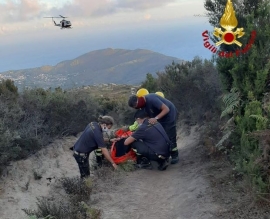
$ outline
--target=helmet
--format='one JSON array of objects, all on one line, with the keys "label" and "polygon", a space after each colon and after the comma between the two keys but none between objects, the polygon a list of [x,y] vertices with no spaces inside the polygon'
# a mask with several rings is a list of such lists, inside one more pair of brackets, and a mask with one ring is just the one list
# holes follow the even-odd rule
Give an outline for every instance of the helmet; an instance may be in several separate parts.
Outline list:
[{"label": "helmet", "polygon": [[164,94],[161,92],[159,91],[154,94],[156,94],[164,98],[165,98]]},{"label": "helmet", "polygon": [[136,95],[137,97],[141,97],[146,95],[149,94],[148,90],[144,88],[142,88],[138,90]]}]

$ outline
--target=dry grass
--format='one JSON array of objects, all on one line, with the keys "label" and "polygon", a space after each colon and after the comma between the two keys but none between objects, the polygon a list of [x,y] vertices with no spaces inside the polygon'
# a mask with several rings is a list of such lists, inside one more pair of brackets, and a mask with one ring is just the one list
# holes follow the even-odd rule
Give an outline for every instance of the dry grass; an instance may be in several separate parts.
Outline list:
[{"label": "dry grass", "polygon": [[[59,180],[53,189],[51,196],[47,197],[42,197],[37,199],[37,210],[27,209],[22,209],[27,215],[33,217],[42,218],[50,216],[54,217],[58,219],[100,219],[102,211],[98,209],[91,208],[90,203],[90,196],[92,192],[95,187],[95,184],[93,180],[89,178],[82,180],[78,177],[71,178],[63,178]],[[64,189],[64,193],[60,191]]]}]

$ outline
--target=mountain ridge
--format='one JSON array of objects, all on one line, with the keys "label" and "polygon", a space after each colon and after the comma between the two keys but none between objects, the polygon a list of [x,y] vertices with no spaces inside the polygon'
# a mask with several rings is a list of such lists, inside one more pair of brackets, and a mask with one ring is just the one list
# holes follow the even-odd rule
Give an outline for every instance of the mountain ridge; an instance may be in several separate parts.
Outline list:
[{"label": "mountain ridge", "polygon": [[165,67],[173,62],[180,63],[185,61],[175,57],[174,57],[161,54],[150,50],[142,49],[129,50],[125,49],[120,49],[104,48],[106,49],[95,50],[81,55],[73,59],[62,61],[53,66],[51,65],[44,65],[39,67],[26,69],[5,71],[0,73],[0,78],[5,79],[9,78],[15,81],[15,84],[19,87],[39,87],[46,88],[53,87],[72,88],[82,86],[104,83],[127,84],[139,84],[144,80],[147,73],[157,74],[155,72],[163,71]]}]

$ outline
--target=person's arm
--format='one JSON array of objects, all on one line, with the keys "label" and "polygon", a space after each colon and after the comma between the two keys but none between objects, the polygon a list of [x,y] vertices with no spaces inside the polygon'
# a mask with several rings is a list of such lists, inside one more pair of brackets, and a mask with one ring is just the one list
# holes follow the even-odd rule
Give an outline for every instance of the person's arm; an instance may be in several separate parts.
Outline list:
[{"label": "person's arm", "polygon": [[116,170],[117,166],[112,159],[107,148],[106,147],[103,137],[103,133],[99,130],[97,129],[93,132],[95,132],[94,135],[95,140],[97,145],[100,145],[97,147],[101,149],[103,154],[108,161],[111,162],[111,163]]},{"label": "person's arm", "polygon": [[161,112],[154,118],[160,119],[165,116],[165,115],[169,113],[170,109],[169,110],[168,106],[163,103],[161,106]]},{"label": "person's arm", "polygon": [[113,137],[109,136],[111,137],[104,137],[104,142],[106,143],[110,143],[115,142],[121,139],[117,137]]},{"label": "person's arm", "polygon": [[115,142],[120,140],[122,138],[114,138],[110,139],[110,142]]},{"label": "person's arm", "polygon": [[149,119],[149,123],[154,124],[158,122],[158,119],[160,119],[165,116],[165,115],[169,113],[170,109],[163,103],[161,106],[161,111],[155,118],[151,118]]},{"label": "person's arm", "polygon": [[111,163],[114,168],[117,169],[117,166],[112,159],[110,155],[108,150],[107,149],[107,148],[102,147],[101,149],[103,154],[107,160]]},{"label": "person's arm", "polygon": [[124,145],[128,145],[133,143],[135,141],[139,139],[142,139],[143,141],[145,134],[145,128],[143,126],[139,126],[137,130],[130,136],[124,141]]},{"label": "person's arm", "polygon": [[104,137],[104,141],[105,143],[109,143],[110,142],[110,138],[108,137]]},{"label": "person's arm", "polygon": [[109,143],[112,141],[110,141],[113,137],[112,132],[109,133],[111,134],[105,133],[103,133],[103,138],[105,143]]},{"label": "person's arm", "polygon": [[134,142],[136,139],[131,136],[129,137],[124,141],[124,145],[128,145]]},{"label": "person's arm", "polygon": [[147,100],[150,107],[150,108],[154,108],[158,110],[159,111],[160,111],[158,115],[155,116],[155,118],[151,118],[149,119],[149,123],[154,124],[158,122],[157,120],[162,118],[163,117],[167,114],[168,114],[170,110],[168,106],[157,97],[151,97],[151,98]]}]

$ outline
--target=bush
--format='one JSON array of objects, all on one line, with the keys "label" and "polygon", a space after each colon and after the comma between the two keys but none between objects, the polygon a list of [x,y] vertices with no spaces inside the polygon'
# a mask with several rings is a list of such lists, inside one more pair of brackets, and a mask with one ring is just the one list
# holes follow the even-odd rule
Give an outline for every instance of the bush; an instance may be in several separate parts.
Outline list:
[{"label": "bush", "polygon": [[52,197],[42,197],[37,199],[37,210],[27,209],[22,209],[27,215],[33,218],[40,218],[44,219],[46,218],[51,219],[55,218],[60,219],[101,219],[101,210],[95,209],[90,207],[87,203],[90,199],[90,195],[94,184],[90,179],[82,180],[76,177],[74,178],[63,178],[59,180],[61,187],[62,185],[66,193],[62,196]]},{"label": "bush", "polygon": [[76,202],[86,201],[90,199],[90,195],[92,191],[93,182],[92,182],[90,178],[86,179],[87,180],[82,180],[78,177],[73,177],[75,178],[62,178],[60,181],[66,193],[67,194],[73,197],[73,199],[74,199],[78,200]]},{"label": "bush", "polygon": [[115,97],[108,92],[108,96],[102,97],[98,95],[99,90],[96,91],[97,95],[90,90],[81,89],[64,91],[60,88],[43,90],[42,88],[26,89],[19,94],[16,87],[12,81],[8,80],[0,82],[0,169],[10,161],[25,158],[30,154],[34,153],[42,147],[47,145],[57,138],[70,135],[76,135],[83,130],[90,121],[96,121],[98,116],[107,114],[113,116],[116,122],[115,126],[133,123],[133,116],[134,110],[127,106],[127,101],[128,95],[125,94],[130,90],[126,87],[117,87]]},{"label": "bush", "polygon": [[0,83],[0,95],[3,95],[11,97],[16,97],[18,94],[18,88],[15,86],[14,81],[13,81],[10,79],[5,79],[7,80],[2,80]]},{"label": "bush", "polygon": [[10,161],[27,157],[28,155],[33,153],[54,140],[55,138],[64,136],[65,135],[75,135],[83,130],[88,123],[96,118],[98,114],[97,111],[98,105],[89,94],[83,91],[64,91],[58,88],[53,91],[51,89],[45,90],[40,88],[34,89],[26,89],[21,93],[17,93],[17,90],[13,82],[7,80],[0,83],[0,138],[0,168]]},{"label": "bush", "polygon": [[158,77],[153,81],[154,79],[148,75],[146,79],[143,83],[143,86],[153,92],[162,91],[167,99],[174,103],[179,112],[180,119],[185,119],[194,124],[203,122],[206,118],[206,117],[214,119],[219,117],[220,108],[219,97],[222,94],[221,89],[221,83],[219,79],[218,74],[213,62],[207,60],[203,60],[195,57],[193,61],[182,64],[177,64],[173,62],[172,64],[165,67],[165,71],[157,73]]},{"label": "bush", "polygon": [[128,103],[128,100],[129,96],[127,95],[119,95],[121,96],[111,97],[97,97],[95,98],[98,103],[99,103],[99,107],[98,112],[102,115],[109,115],[113,117],[116,123],[115,126],[121,126],[134,123],[134,115],[135,111],[134,109],[129,107],[127,103]]}]

